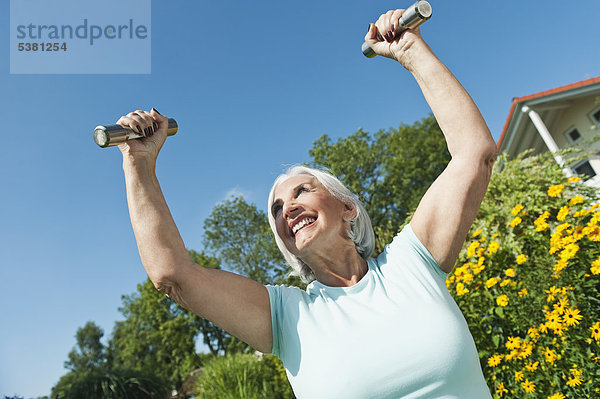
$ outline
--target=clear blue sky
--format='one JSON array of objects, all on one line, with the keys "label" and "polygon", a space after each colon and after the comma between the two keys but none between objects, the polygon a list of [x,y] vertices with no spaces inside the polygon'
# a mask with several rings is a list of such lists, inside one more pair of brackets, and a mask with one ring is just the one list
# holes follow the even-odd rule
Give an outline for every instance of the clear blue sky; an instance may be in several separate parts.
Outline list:
[{"label": "clear blue sky", "polygon": [[[270,184],[286,165],[307,161],[312,142],[324,133],[336,138],[347,136],[361,127],[370,133],[425,117],[430,111],[411,75],[398,64],[384,58],[366,59],[359,50],[369,23],[389,9],[407,6],[408,2],[376,1],[309,1],[301,2],[261,1],[156,1],[152,2],[152,72],[148,75],[9,75],[9,51],[5,47],[0,60],[0,108],[2,135],[0,217],[0,274],[5,298],[0,308],[0,395],[19,394],[28,398],[47,394],[65,371],[62,365],[75,342],[75,331],[90,319],[100,325],[108,336],[120,314],[121,295],[131,293],[145,277],[129,222],[119,150],[97,148],[92,139],[92,129],[99,124],[110,124],[131,110],[156,108],[163,114],[177,119],[181,128],[176,136],[169,138],[159,158],[157,173],[173,215],[188,248],[202,250],[202,223],[216,203],[237,192],[264,209]],[[600,1],[582,0],[572,7],[563,1],[530,2],[507,0],[501,2],[473,1],[452,2],[431,0],[434,16],[422,28],[423,37],[468,90],[483,113],[496,141],[499,137],[513,98],[600,75],[600,55],[595,44],[600,32]],[[0,15],[4,47],[9,44],[9,2]],[[117,57],[103,62],[131,62]]]}]

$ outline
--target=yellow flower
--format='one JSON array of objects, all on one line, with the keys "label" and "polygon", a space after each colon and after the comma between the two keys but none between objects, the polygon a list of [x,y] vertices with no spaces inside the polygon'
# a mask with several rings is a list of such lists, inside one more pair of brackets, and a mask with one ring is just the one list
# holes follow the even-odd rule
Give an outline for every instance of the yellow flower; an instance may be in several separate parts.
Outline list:
[{"label": "yellow flower", "polygon": [[521,218],[517,216],[510,222],[510,227],[514,227],[513,228],[520,224],[522,221],[522,219]]},{"label": "yellow flower", "polygon": [[528,259],[526,255],[522,254],[521,254],[517,256],[516,261],[518,265],[522,264]]},{"label": "yellow flower", "polygon": [[485,284],[488,289],[495,285],[499,280],[499,278],[491,278],[487,280]]},{"label": "yellow flower", "polygon": [[551,301],[555,300],[555,296],[561,292],[560,289],[556,288],[556,286],[552,286],[549,290],[545,290],[545,291],[548,295],[547,300],[547,302],[551,302]]},{"label": "yellow flower", "polygon": [[[496,394],[497,392],[499,396],[502,397],[503,393],[507,393],[509,391],[503,386],[505,385],[501,382],[496,385]],[[561,397],[560,399],[562,399]]]},{"label": "yellow flower", "polygon": [[519,204],[515,206],[511,212],[513,216],[516,216],[524,207],[521,205]]},{"label": "yellow flower", "polygon": [[485,257],[479,257],[478,260],[477,267],[481,267],[483,264],[485,260]]},{"label": "yellow flower", "polygon": [[528,292],[526,288],[524,288],[518,292],[518,294],[520,297],[524,297],[522,296],[527,295]]},{"label": "yellow flower", "polygon": [[519,371],[515,372],[515,381],[517,382],[521,381],[524,377],[524,373],[522,371]]},{"label": "yellow flower", "polygon": [[509,284],[510,282],[510,280],[506,279],[504,279],[500,284],[501,287],[503,287]]},{"label": "yellow flower", "polygon": [[539,363],[537,360],[535,363],[531,363],[531,362],[525,366],[528,371],[533,372],[536,370],[539,364]]},{"label": "yellow flower", "polygon": [[593,227],[589,227],[587,231],[587,235],[590,240],[593,241],[600,241],[600,226],[597,226]]},{"label": "yellow flower", "polygon": [[584,317],[578,313],[580,313],[581,312],[577,309],[572,309],[568,308],[570,309],[566,309],[565,313],[563,316],[563,320],[568,326],[572,326],[578,324],[579,324],[579,320],[580,320]]},{"label": "yellow flower", "polygon": [[600,341],[600,322],[597,322],[591,326],[590,329],[592,332],[592,339],[593,337],[596,341]]},{"label": "yellow flower", "polygon": [[557,274],[567,266],[568,260],[566,259],[562,259],[558,261],[557,262],[553,268],[554,273]]},{"label": "yellow flower", "polygon": [[513,268],[509,268],[505,270],[505,274],[509,277],[514,277],[516,273],[514,269]]},{"label": "yellow flower", "polygon": [[569,207],[565,206],[562,206],[557,215],[557,220],[560,221],[564,221],[564,220],[571,210]]},{"label": "yellow flower", "polygon": [[575,205],[583,202],[583,197],[581,196],[577,196],[572,198],[571,198],[568,204],[568,206],[573,206]]},{"label": "yellow flower", "polygon": [[534,224],[536,227],[536,231],[540,232],[544,230],[549,227],[549,225],[546,221],[546,220],[550,215],[551,214],[547,211],[546,211],[538,217],[534,222]]},{"label": "yellow flower", "polygon": [[505,360],[508,361],[509,361],[515,358],[519,354],[519,350],[513,349],[510,353],[505,355]]},{"label": "yellow flower", "polygon": [[468,283],[472,281],[474,277],[473,278],[473,274],[469,273],[465,273],[463,276],[463,281],[466,283]]},{"label": "yellow flower", "polygon": [[581,377],[577,376],[572,376],[574,377],[569,377],[568,382],[567,380],[566,384],[571,387],[577,386],[581,384],[583,380]]},{"label": "yellow flower", "polygon": [[565,399],[565,396],[560,393],[556,393],[548,397],[548,399]]},{"label": "yellow flower", "polygon": [[469,290],[465,288],[463,283],[458,283],[456,287],[457,295],[460,296],[461,296],[469,292]]},{"label": "yellow flower", "polygon": [[535,392],[535,384],[526,379],[522,384],[521,384],[523,388],[527,393],[531,393]]},{"label": "yellow flower", "polygon": [[498,250],[500,246],[498,242],[496,241],[491,241],[488,247],[488,254],[491,255],[498,251]]},{"label": "yellow flower", "polygon": [[553,305],[553,311],[561,315],[563,315],[565,312],[565,305],[561,302],[560,302]]},{"label": "yellow flower", "polygon": [[473,233],[472,238],[474,238],[478,236],[480,233],[481,235],[482,230],[480,229],[479,229]]},{"label": "yellow flower", "polygon": [[547,347],[546,347],[544,352],[543,354],[545,358],[546,362],[550,363],[551,365],[557,358],[556,351]]},{"label": "yellow flower", "polygon": [[497,304],[500,306],[504,307],[508,305],[509,300],[508,296],[503,294],[504,295],[500,295],[496,300]]},{"label": "yellow flower", "polygon": [[573,176],[575,177],[570,177],[567,179],[567,183],[573,183],[578,181],[582,179],[579,177]]},{"label": "yellow flower", "polygon": [[576,365],[574,365],[569,371],[575,376],[580,376],[582,375],[582,371],[578,369]]},{"label": "yellow flower", "polygon": [[528,330],[528,334],[532,339],[537,340],[539,337],[539,333],[537,329],[538,328],[532,327]]},{"label": "yellow flower", "polygon": [[566,246],[566,247],[558,256],[562,259],[569,259],[573,258],[579,249],[579,246],[576,244],[570,244]]},{"label": "yellow flower", "polygon": [[546,323],[547,327],[554,330],[562,328],[561,327],[561,322],[560,315],[554,312],[549,313],[545,314],[546,319],[548,320]]},{"label": "yellow flower", "polygon": [[524,359],[528,357],[533,351],[533,346],[530,342],[526,341],[524,341],[519,349],[519,351],[518,355],[519,359]]},{"label": "yellow flower", "polygon": [[559,302],[561,306],[566,307],[569,305],[569,301],[567,297],[566,296],[565,297],[566,293],[561,293],[561,297],[559,298]]},{"label": "yellow flower", "polygon": [[467,250],[467,257],[472,257],[475,253],[475,251],[480,244],[479,241],[474,241],[474,242],[470,244]]},{"label": "yellow flower", "polygon": [[590,270],[592,274],[600,274],[600,257],[593,262]]},{"label": "yellow flower", "polygon": [[562,191],[565,186],[563,184],[559,184],[559,185],[550,186],[547,193],[549,196],[554,197],[558,196]]},{"label": "yellow flower", "polygon": [[477,266],[473,267],[473,272],[474,274],[478,274],[484,270],[485,268],[485,266],[478,264]]},{"label": "yellow flower", "polygon": [[501,363],[502,357],[502,355],[496,354],[495,354],[488,359],[488,366],[493,367],[494,367]]},{"label": "yellow flower", "polygon": [[515,349],[519,348],[521,344],[520,337],[514,337],[510,336],[506,339],[508,339],[508,342],[505,343],[505,347],[508,349]]}]

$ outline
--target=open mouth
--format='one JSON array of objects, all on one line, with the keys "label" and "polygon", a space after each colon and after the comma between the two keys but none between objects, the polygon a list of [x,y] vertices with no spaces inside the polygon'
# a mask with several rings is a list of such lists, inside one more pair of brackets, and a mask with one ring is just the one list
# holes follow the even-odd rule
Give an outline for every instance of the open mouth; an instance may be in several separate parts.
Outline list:
[{"label": "open mouth", "polygon": [[316,220],[316,218],[312,217],[307,217],[295,225],[294,226],[292,229],[292,233],[295,235],[299,230],[309,225],[313,224]]}]

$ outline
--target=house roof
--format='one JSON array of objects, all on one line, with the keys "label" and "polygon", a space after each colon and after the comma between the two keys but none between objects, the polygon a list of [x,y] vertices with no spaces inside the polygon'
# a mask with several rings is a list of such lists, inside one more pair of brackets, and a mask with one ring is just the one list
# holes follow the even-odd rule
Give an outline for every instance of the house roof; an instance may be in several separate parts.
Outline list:
[{"label": "house roof", "polygon": [[516,107],[519,103],[530,100],[563,92],[581,87],[587,86],[592,84],[600,82],[600,76],[588,79],[551,89],[532,94],[525,96],[513,98],[513,101],[501,135],[499,140],[497,144],[497,148],[500,149],[501,144],[506,133]]}]

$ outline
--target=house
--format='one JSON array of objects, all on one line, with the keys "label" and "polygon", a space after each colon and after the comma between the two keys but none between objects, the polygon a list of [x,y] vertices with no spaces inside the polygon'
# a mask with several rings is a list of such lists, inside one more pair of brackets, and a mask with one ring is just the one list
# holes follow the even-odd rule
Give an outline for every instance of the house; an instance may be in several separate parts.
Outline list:
[{"label": "house", "polygon": [[547,151],[552,152],[557,163],[562,166],[566,176],[581,175],[587,185],[600,187],[600,139],[584,149],[595,154],[572,165],[566,165],[561,157],[555,152],[559,149],[581,144],[600,135],[600,76],[597,77],[514,99],[497,146],[499,153],[506,151],[512,158],[526,149],[533,148],[532,156]]}]

